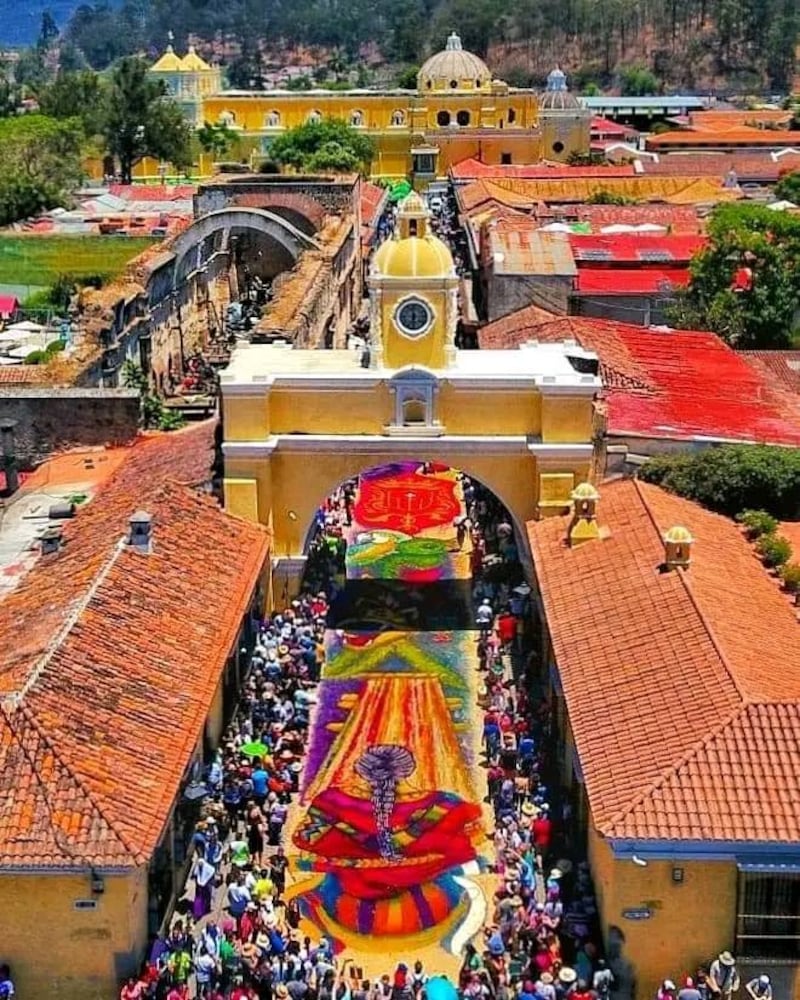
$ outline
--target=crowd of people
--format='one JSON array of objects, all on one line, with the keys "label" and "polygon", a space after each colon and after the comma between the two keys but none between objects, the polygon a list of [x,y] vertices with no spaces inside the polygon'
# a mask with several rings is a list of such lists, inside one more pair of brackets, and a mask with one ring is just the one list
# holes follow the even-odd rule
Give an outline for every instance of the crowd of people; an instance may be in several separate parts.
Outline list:
[{"label": "crowd of people", "polygon": [[[455,521],[456,546],[469,551],[475,612],[487,795],[494,817],[494,865],[499,885],[481,938],[466,946],[457,983],[448,984],[414,957],[371,981],[350,961],[341,961],[326,935],[303,933],[298,897],[287,897],[288,864],[283,835],[293,794],[297,792],[309,735],[309,722],[324,658],[324,635],[329,602],[344,582],[346,527],[352,523],[357,481],[346,483],[320,510],[310,551],[303,594],[260,624],[237,711],[205,776],[206,794],[191,844],[192,861],[186,895],[167,935],[155,939],[141,975],[123,984],[119,1000],[447,1000],[458,995],[471,1000],[629,1000],[634,986],[620,957],[602,953],[594,892],[587,863],[561,856],[564,842],[556,809],[558,794],[548,753],[551,708],[537,690],[527,634],[530,588],[525,583],[508,514],[490,493],[463,476],[464,514]],[[696,995],[665,981],[657,1000],[714,1000],[698,980]],[[773,1000],[756,981],[747,985],[751,1000]],[[730,982],[712,966],[709,981]],[[730,1000],[724,988],[718,1000]]]}]

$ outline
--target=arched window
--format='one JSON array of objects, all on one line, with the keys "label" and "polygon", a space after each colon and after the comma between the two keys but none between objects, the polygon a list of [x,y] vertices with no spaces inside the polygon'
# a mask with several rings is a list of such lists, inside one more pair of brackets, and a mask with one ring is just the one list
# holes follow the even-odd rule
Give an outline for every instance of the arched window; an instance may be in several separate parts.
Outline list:
[{"label": "arched window", "polygon": [[405,114],[402,110],[398,109],[392,112],[391,119],[391,126],[402,126],[405,121]]},{"label": "arched window", "polygon": [[315,109],[310,112],[307,120],[309,124],[319,124],[322,120],[322,115],[320,111]]},{"label": "arched window", "polygon": [[223,110],[219,116],[219,123],[225,126],[231,126],[235,124],[236,118],[235,113],[229,110]]},{"label": "arched window", "polygon": [[350,123],[352,127],[364,127],[364,113],[360,110],[354,110],[351,115],[350,119]]},{"label": "arched window", "polygon": [[266,116],[266,127],[271,128],[279,127],[281,118],[280,113],[276,110],[271,110]]},{"label": "arched window", "polygon": [[509,108],[508,113],[508,123],[513,124],[516,119],[516,112],[514,108]]},{"label": "arched window", "polygon": [[427,425],[428,421],[428,404],[426,398],[420,395],[407,397],[402,400],[402,426],[423,425]]},{"label": "arched window", "polygon": [[451,118],[450,111],[442,110],[437,113],[437,122],[438,126],[443,127],[448,127],[451,123]]},{"label": "arched window", "polygon": [[459,126],[464,127],[468,126],[470,123],[470,112],[466,110],[457,111],[456,120]]}]

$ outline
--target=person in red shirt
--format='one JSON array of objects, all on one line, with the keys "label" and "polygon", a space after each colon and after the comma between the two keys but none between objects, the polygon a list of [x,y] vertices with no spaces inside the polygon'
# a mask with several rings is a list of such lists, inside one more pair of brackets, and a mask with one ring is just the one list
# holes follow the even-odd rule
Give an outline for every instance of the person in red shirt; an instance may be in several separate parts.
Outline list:
[{"label": "person in red shirt", "polygon": [[496,626],[498,631],[501,643],[506,651],[510,648],[516,636],[516,619],[507,610],[498,617]]},{"label": "person in red shirt", "polygon": [[144,990],[144,984],[133,977],[130,977],[121,990],[120,995],[120,1000],[140,1000]]},{"label": "person in red shirt", "polygon": [[542,810],[532,824],[532,832],[534,844],[538,853],[546,853],[549,849],[552,836],[552,823],[547,812]]},{"label": "person in red shirt", "polygon": [[571,994],[571,1000],[596,1000],[596,996],[593,991],[584,980],[578,980],[576,987]]}]

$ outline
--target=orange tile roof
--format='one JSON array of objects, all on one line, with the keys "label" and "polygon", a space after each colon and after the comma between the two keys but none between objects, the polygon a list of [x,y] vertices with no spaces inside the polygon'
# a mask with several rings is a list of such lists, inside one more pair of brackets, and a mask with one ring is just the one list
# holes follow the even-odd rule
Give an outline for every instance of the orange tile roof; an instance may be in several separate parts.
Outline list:
[{"label": "orange tile roof", "polygon": [[35,365],[9,365],[0,367],[0,385],[22,385],[36,383],[41,383],[47,381],[47,375],[45,366]]},{"label": "orange tile roof", "polygon": [[746,127],[758,127],[758,123],[768,123],[779,126],[790,124],[793,116],[791,111],[774,109],[754,109],[750,110],[719,110],[697,111],[689,112],[688,121],[692,128],[707,131]]},{"label": "orange tile roof", "polygon": [[[0,606],[0,632],[9,639],[0,652],[0,769],[14,780],[0,826],[0,864],[47,866],[141,864],[149,857],[160,836],[185,771],[193,755],[219,681],[269,550],[267,531],[220,511],[213,499],[190,488],[208,478],[213,454],[213,421],[172,434],[143,438],[88,505],[64,525],[62,550],[37,562]],[[123,544],[131,513],[145,508],[153,517],[153,551],[142,555]]]},{"label": "orange tile roof", "polygon": [[792,350],[784,351],[740,351],[740,356],[751,365],[769,381],[781,386],[794,393],[800,393],[800,351]]},{"label": "orange tile roof", "polygon": [[[800,837],[800,651],[797,616],[733,522],[651,485],[627,479],[601,486],[598,519],[607,537],[570,549],[564,543],[568,518],[550,518],[527,525],[538,582],[594,823],[609,838],[797,841]],[[688,528],[695,539],[689,571],[661,573],[664,532],[678,523]]]},{"label": "orange tile roof", "polygon": [[779,148],[784,147],[800,147],[800,131],[791,131],[780,129],[763,129],[739,127],[723,131],[677,130],[651,135],[646,139],[646,148],[651,149],[672,146],[707,146],[726,147],[731,145],[769,147]]}]

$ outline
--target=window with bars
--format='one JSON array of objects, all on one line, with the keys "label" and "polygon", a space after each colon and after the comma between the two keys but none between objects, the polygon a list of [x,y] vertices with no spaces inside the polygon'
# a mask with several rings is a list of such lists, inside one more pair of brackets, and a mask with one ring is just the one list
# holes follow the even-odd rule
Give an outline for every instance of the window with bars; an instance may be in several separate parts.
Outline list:
[{"label": "window with bars", "polygon": [[752,871],[740,871],[739,876],[736,939],[736,954],[743,957],[800,960],[800,872]]}]

